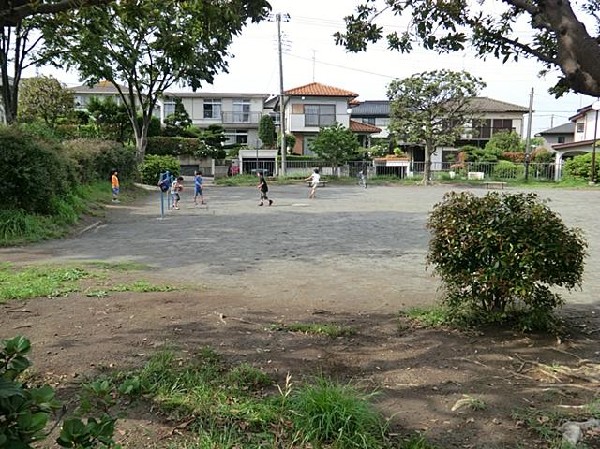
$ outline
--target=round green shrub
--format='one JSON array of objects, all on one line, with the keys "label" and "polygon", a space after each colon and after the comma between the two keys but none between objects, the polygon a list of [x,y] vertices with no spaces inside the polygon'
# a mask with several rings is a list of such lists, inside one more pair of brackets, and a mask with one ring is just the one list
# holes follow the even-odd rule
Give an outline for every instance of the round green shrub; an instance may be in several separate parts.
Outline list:
[{"label": "round green shrub", "polygon": [[552,327],[554,310],[563,303],[563,298],[549,290],[554,286],[560,286],[569,290],[581,286],[587,244],[580,229],[567,227],[559,216],[534,194],[527,193],[501,195],[493,192],[479,198],[468,192],[446,194],[441,202],[434,206],[427,225],[432,234],[427,259],[441,277],[446,292],[445,301],[453,315],[475,317],[478,322],[496,322],[503,323],[517,318],[522,327],[528,329],[547,329]]},{"label": "round green shrub", "polygon": [[160,174],[167,170],[170,171],[173,176],[178,176],[180,172],[180,164],[177,158],[167,155],[163,156],[147,154],[144,159],[143,163],[140,164],[139,169],[142,182],[149,185],[156,185],[160,178]]}]

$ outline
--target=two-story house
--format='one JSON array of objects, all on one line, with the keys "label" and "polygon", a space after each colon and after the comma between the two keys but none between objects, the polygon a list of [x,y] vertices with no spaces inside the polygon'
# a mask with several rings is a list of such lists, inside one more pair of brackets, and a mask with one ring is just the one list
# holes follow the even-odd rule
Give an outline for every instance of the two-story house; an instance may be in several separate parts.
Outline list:
[{"label": "two-story house", "polygon": [[550,151],[554,151],[553,146],[556,145],[574,142],[575,138],[575,129],[576,125],[572,122],[568,122],[551,128],[538,133],[535,137],[542,137],[544,140],[544,147]]},{"label": "two-story house", "polygon": [[[285,132],[293,134],[296,139],[294,146],[291,150],[293,154],[312,155],[311,144],[319,132],[321,128],[333,125],[337,123],[353,131],[358,137],[364,147],[369,146],[369,136],[381,132],[380,128],[369,124],[351,120],[350,113],[351,113],[350,104],[359,95],[351,91],[315,82],[309,84],[287,90],[284,93],[285,102],[284,107]],[[268,101],[265,107],[279,110],[279,96]]]},{"label": "two-story house", "polygon": [[[434,168],[441,167],[441,163],[453,160],[459,148],[466,145],[471,145],[483,147],[495,133],[503,131],[514,131],[521,137],[523,133],[524,115],[528,112],[528,108],[485,97],[472,97],[469,108],[473,111],[473,117],[464,126],[464,133],[453,147],[438,148],[431,158]],[[352,108],[352,119],[380,127],[382,131],[372,137],[389,137],[390,107],[390,101],[366,101],[360,103]],[[425,158],[424,150],[421,145],[399,143],[410,156],[413,162],[423,162]]]},{"label": "two-story house", "polygon": [[229,93],[215,93],[167,92],[159,102],[161,109],[161,121],[174,112],[176,98],[180,98],[194,125],[202,129],[214,124],[221,125],[227,138],[226,144],[236,144],[252,146],[259,146],[258,128],[263,112],[263,106],[268,96],[267,94]]}]

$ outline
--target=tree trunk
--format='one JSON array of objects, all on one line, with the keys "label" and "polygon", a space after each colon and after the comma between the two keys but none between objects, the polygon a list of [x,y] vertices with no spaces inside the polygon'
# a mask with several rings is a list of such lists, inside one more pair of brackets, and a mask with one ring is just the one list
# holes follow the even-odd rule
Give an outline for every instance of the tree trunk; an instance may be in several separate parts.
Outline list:
[{"label": "tree trunk", "polygon": [[424,171],[423,180],[423,185],[431,185],[431,156],[435,149],[430,142],[426,142],[425,155]]}]

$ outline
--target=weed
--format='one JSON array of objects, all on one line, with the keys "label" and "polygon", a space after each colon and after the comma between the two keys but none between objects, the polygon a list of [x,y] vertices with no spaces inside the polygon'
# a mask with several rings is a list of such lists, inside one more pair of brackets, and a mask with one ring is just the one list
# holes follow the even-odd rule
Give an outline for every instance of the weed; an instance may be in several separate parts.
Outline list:
[{"label": "weed", "polygon": [[134,271],[138,271],[149,270],[150,266],[141,263],[125,261],[121,262],[90,261],[84,263],[91,267],[104,270],[117,271],[125,272]]},{"label": "weed", "polygon": [[447,309],[441,306],[436,306],[429,308],[410,308],[404,315],[428,327],[437,327],[446,325],[451,322]]},{"label": "weed", "polygon": [[360,448],[369,449],[383,446],[385,425],[382,419],[368,401],[372,395],[363,394],[350,385],[342,385],[320,378],[314,384],[302,386],[295,390],[290,401],[291,414],[295,435],[294,440],[302,445],[311,444],[316,447],[331,445],[340,448]]}]

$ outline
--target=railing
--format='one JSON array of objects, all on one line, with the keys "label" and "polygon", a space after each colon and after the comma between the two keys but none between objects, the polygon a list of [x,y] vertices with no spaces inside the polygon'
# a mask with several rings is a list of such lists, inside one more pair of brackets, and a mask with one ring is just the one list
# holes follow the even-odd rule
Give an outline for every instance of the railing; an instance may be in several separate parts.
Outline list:
[{"label": "railing", "polygon": [[223,124],[259,124],[262,114],[261,112],[255,112],[223,111],[221,114],[221,119]]}]

